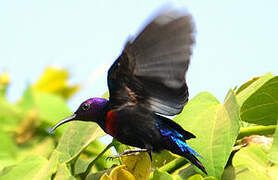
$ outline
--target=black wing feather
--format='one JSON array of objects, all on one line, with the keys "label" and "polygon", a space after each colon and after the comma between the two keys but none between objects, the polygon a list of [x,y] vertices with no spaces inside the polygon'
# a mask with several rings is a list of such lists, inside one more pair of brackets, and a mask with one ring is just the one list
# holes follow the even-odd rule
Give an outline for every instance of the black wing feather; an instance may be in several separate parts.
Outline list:
[{"label": "black wing feather", "polygon": [[174,11],[175,12],[166,12],[162,13],[152,20],[136,38],[127,43],[123,52],[111,67],[108,73],[108,83],[110,95],[110,101],[114,108],[118,108],[124,105],[142,103],[150,108],[151,111],[166,115],[174,115],[181,112],[185,104],[188,100],[188,90],[185,79],[185,72],[187,71],[190,60],[192,46],[194,42],[194,33],[191,16],[187,14]]}]

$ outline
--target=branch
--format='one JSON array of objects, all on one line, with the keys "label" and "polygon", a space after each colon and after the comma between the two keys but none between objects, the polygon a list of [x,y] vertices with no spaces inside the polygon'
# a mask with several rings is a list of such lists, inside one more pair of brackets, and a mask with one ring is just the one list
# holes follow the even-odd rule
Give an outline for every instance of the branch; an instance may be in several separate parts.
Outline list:
[{"label": "branch", "polygon": [[268,126],[254,126],[243,128],[240,129],[240,132],[237,138],[238,139],[242,139],[240,138],[247,137],[253,135],[270,135],[274,133],[276,128],[276,125],[270,125]]}]

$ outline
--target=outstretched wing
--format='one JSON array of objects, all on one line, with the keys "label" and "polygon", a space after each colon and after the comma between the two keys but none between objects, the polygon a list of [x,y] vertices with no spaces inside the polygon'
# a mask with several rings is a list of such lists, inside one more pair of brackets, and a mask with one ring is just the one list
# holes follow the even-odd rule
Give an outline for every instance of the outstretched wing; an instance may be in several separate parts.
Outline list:
[{"label": "outstretched wing", "polygon": [[108,83],[110,95],[110,102],[115,109],[125,105],[129,105],[141,103],[149,107],[151,111],[166,115],[174,115],[182,111],[185,104],[188,100],[188,90],[185,79],[185,72],[187,71],[194,42],[194,29],[192,23],[192,19],[189,14],[174,11],[170,12],[165,12],[160,14],[151,21],[135,39],[129,41],[126,45],[124,50],[121,55],[114,63],[109,70],[108,75]]}]

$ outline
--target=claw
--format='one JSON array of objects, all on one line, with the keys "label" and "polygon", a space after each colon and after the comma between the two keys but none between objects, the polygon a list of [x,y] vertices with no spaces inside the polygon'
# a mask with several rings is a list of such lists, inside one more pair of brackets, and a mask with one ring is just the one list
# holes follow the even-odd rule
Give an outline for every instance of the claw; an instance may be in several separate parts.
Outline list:
[{"label": "claw", "polygon": [[111,156],[106,158],[106,160],[110,160],[113,161],[115,159],[119,158],[121,156],[119,155],[114,155],[116,156]]},{"label": "claw", "polygon": [[146,149],[128,149],[126,150],[125,150],[121,153],[117,155],[105,158],[107,159],[105,160],[113,160],[117,158],[119,158],[125,155],[130,156],[140,155],[137,153],[144,152],[150,152],[150,150]]}]

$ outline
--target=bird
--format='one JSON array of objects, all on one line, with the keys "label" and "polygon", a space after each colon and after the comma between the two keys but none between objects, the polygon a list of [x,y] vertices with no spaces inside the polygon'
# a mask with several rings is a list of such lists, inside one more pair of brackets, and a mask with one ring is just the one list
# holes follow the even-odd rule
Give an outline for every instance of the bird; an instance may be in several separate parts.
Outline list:
[{"label": "bird", "polygon": [[53,131],[62,124],[75,120],[91,122],[97,123],[105,132],[124,144],[139,148],[125,151],[117,157],[138,152],[144,152],[155,153],[165,150],[170,151],[185,158],[207,175],[207,171],[197,157],[202,157],[186,143],[186,141],[197,136],[185,130],[177,123],[168,117],[181,113],[185,105],[188,101],[189,93],[186,81],[186,76],[192,53],[192,49],[195,43],[195,27],[191,14],[185,11],[172,10],[160,12],[149,21],[137,36],[129,38],[124,47],[121,53],[108,70],[107,80],[109,92],[109,100],[97,97],[88,99],[82,103],[72,115],[64,119],[55,125],[52,129]]}]

